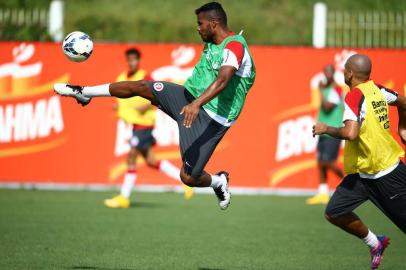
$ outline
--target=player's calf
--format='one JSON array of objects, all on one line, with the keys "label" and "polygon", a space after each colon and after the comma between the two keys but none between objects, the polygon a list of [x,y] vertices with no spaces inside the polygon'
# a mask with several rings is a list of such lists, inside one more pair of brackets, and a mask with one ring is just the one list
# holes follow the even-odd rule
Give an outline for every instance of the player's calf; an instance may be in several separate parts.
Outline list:
[{"label": "player's calf", "polygon": [[128,98],[136,96],[140,96],[149,100],[155,104],[157,104],[155,98],[152,93],[151,89],[150,89],[148,81],[144,80],[141,80],[137,81],[125,81],[113,83],[112,82],[109,86],[109,91],[111,95],[120,98]]}]

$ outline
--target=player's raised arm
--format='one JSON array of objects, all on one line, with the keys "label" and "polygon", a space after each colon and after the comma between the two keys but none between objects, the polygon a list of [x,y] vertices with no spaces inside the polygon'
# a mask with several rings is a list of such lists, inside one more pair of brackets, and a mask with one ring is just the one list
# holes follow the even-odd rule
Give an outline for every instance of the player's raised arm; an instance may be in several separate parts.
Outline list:
[{"label": "player's raised arm", "polygon": [[204,105],[215,97],[222,91],[225,89],[228,83],[235,73],[236,72],[236,68],[232,66],[222,66],[219,70],[219,72],[216,80],[212,82],[203,94],[191,103],[183,107],[182,111],[179,113],[184,114],[184,120],[183,124],[185,127],[190,128],[193,122],[196,118],[199,112],[200,107]]}]

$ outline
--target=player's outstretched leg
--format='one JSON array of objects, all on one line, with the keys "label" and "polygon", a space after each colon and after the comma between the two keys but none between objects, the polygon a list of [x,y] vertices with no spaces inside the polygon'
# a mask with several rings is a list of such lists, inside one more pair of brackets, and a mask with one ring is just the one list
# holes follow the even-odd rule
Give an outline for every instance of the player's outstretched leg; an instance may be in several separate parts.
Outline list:
[{"label": "player's outstretched leg", "polygon": [[369,246],[370,250],[371,262],[371,269],[377,269],[381,262],[383,258],[383,254],[390,242],[390,238],[383,235],[377,236],[367,228],[367,227],[361,220],[358,216],[351,212],[351,213],[344,214],[339,216],[334,216],[326,213],[326,219],[333,224],[339,227],[349,233],[354,235],[363,240],[365,244]]},{"label": "player's outstretched leg", "polygon": [[84,106],[90,103],[92,97],[106,97],[113,96],[119,98],[129,98],[135,96],[140,96],[150,100],[152,104],[156,105],[157,103],[146,81],[144,79],[139,81],[127,81],[117,82],[109,84],[105,84],[94,86],[82,86],[59,83],[55,84],[54,87],[55,92],[63,96],[70,96],[76,99],[78,103]]},{"label": "player's outstretched leg", "polygon": [[216,174],[212,175],[204,172],[201,176],[194,176],[188,175],[185,171],[183,167],[180,175],[183,183],[188,186],[193,187],[212,187],[215,194],[216,194],[220,208],[220,209],[224,210],[228,208],[231,199],[231,195],[229,191],[229,172],[221,171]]}]

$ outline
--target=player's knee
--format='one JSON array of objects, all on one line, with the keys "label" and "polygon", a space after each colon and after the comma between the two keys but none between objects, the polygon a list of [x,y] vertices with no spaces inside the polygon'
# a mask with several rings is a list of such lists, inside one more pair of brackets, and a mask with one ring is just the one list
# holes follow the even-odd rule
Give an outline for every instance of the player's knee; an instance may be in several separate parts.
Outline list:
[{"label": "player's knee", "polygon": [[325,219],[331,223],[334,224],[338,223],[337,222],[337,217],[327,211],[324,214]]},{"label": "player's knee", "polygon": [[135,165],[136,161],[136,160],[135,156],[128,156],[127,160],[127,164],[130,165]]},{"label": "player's knee", "polygon": [[331,222],[332,218],[333,218],[329,213],[325,212],[324,215],[325,219],[330,222]]},{"label": "player's knee", "polygon": [[323,168],[327,168],[328,167],[328,163],[330,162],[326,161],[319,161],[319,166]]},{"label": "player's knee", "polygon": [[182,182],[186,185],[190,187],[193,187],[195,182],[194,177],[190,175],[187,175],[185,172],[181,171],[180,176]]},{"label": "player's knee", "polygon": [[332,168],[334,167],[334,161],[329,161],[325,163],[325,165],[326,167],[331,169]]},{"label": "player's knee", "polygon": [[135,164],[136,158],[136,150],[133,148],[131,148],[128,154],[127,159],[127,163],[130,164]]},{"label": "player's knee", "polygon": [[152,160],[148,160],[147,158],[146,162],[147,166],[155,169],[159,169],[158,162]]}]

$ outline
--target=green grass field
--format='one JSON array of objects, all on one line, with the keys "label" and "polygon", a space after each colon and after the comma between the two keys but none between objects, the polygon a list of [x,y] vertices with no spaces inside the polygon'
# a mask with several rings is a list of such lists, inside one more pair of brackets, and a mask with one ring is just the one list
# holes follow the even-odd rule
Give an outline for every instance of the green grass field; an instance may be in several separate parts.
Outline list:
[{"label": "green grass field", "polygon": [[[0,190],[0,269],[93,269],[97,270],[168,269],[222,270],[231,269],[324,269],[369,269],[369,252],[361,241],[328,224],[323,218],[323,206],[310,207],[305,205],[303,197],[249,196],[234,196],[230,208],[224,212],[219,210],[212,195],[196,195],[191,201],[185,202],[181,195],[172,193],[134,193],[134,207],[123,210],[106,209],[101,202],[111,194],[104,192]],[[373,206],[368,203],[357,211],[376,232],[384,232],[392,237],[392,243],[385,256],[381,269],[405,269],[406,237]]]}]

